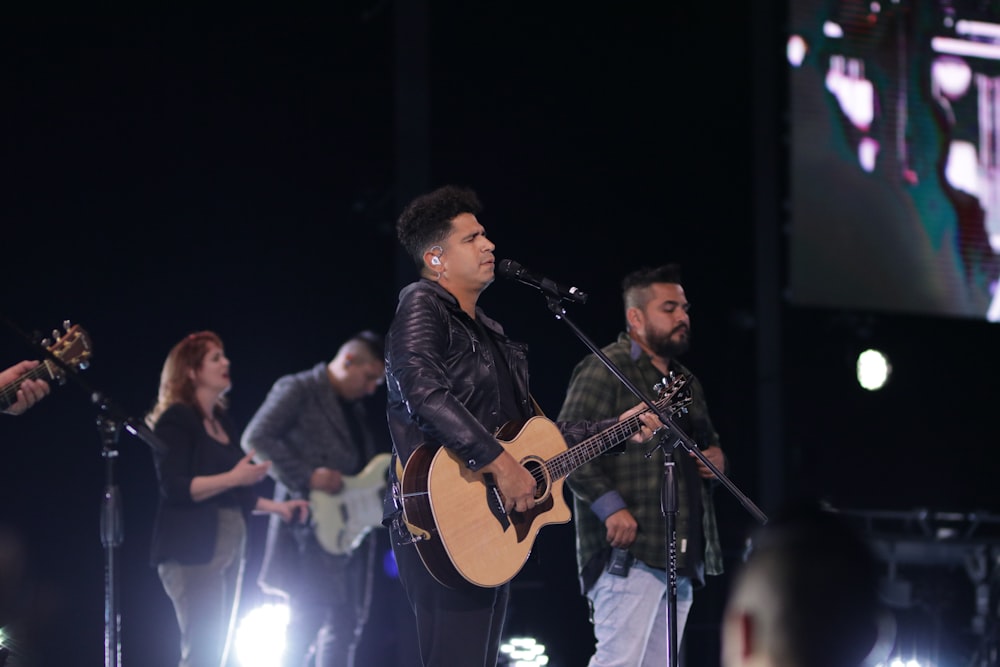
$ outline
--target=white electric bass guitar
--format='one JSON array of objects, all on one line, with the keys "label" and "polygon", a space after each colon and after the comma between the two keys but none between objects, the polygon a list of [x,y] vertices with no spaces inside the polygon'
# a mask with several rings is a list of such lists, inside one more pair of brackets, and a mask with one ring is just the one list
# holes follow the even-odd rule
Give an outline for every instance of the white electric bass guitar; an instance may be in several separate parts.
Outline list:
[{"label": "white electric bass guitar", "polygon": [[343,476],[343,487],[338,494],[332,494],[317,490],[311,491],[309,498],[313,526],[318,542],[329,553],[336,555],[346,555],[355,549],[373,528],[381,526],[383,510],[383,498],[387,482],[387,473],[391,458],[390,453],[380,453],[371,459],[361,472],[353,476]]}]

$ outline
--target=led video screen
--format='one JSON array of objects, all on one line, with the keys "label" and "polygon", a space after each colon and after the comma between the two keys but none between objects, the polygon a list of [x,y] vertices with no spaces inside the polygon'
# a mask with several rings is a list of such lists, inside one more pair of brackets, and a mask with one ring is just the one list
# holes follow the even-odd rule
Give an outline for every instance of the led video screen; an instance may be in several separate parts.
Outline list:
[{"label": "led video screen", "polygon": [[1000,320],[1000,88],[1000,11],[995,3],[954,0],[901,0],[894,2],[842,0],[791,0],[786,48],[790,113],[788,288],[790,302],[800,305]]}]

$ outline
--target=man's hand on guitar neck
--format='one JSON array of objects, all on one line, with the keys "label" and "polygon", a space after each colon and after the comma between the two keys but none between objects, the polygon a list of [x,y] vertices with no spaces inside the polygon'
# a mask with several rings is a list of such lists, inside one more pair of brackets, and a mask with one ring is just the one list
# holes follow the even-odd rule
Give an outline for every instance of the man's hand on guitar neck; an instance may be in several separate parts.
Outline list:
[{"label": "man's hand on guitar neck", "polygon": [[537,488],[537,482],[531,473],[514,458],[510,453],[505,450],[493,461],[482,468],[479,472],[492,474],[504,501],[505,510],[509,513],[512,509],[520,512],[524,512],[534,507]]},{"label": "man's hand on guitar neck", "polygon": [[[3,412],[12,415],[20,415],[50,393],[50,385],[43,380],[35,379],[24,379],[16,391],[16,400]],[[0,372],[0,387],[4,387],[16,381],[31,370],[38,366],[39,361],[23,361]]]},{"label": "man's hand on guitar neck", "polygon": [[332,494],[336,494],[340,492],[343,486],[343,476],[341,472],[327,467],[319,467],[314,470],[310,477],[309,485],[311,490],[318,490]]},{"label": "man's hand on guitar neck", "polygon": [[622,413],[619,417],[619,422],[623,421],[638,413],[639,424],[640,428],[628,440],[639,445],[649,440],[665,426],[660,420],[643,402]]}]

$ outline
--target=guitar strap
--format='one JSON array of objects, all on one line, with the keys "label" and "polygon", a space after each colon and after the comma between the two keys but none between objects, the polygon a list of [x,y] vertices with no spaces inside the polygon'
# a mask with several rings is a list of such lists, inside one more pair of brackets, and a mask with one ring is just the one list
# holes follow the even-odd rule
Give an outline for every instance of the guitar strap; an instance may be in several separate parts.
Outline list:
[{"label": "guitar strap", "polygon": [[534,409],[535,415],[545,417],[544,412],[541,407],[536,400],[533,395],[529,394],[530,399]]}]

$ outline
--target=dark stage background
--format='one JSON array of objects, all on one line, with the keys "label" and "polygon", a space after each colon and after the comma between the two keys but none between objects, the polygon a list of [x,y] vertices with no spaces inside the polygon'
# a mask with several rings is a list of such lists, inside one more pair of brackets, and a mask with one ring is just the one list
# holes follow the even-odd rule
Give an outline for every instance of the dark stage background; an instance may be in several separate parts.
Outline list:
[{"label": "dark stage background", "polygon": [[[362,327],[384,330],[392,315],[397,289],[413,277],[394,240],[393,223],[403,202],[417,192],[451,182],[477,188],[487,208],[481,217],[498,253],[591,294],[587,305],[570,307],[569,317],[601,345],[623,326],[617,283],[632,268],[674,260],[683,264],[695,338],[686,362],[702,378],[736,483],[769,513],[784,498],[808,493],[842,508],[996,510],[994,406],[1000,353],[995,327],[982,322],[791,306],[784,301],[783,67],[779,12],[760,3],[680,3],[646,7],[430,2],[425,15],[413,4],[353,1],[294,13],[166,16],[6,16],[0,23],[3,146],[1,216],[4,263],[1,314],[24,330],[45,332],[68,318],[83,325],[94,340],[94,361],[81,377],[138,418],[153,404],[162,360],[173,343],[195,329],[217,330],[233,363],[232,413],[239,424],[247,422],[275,379],[330,357],[341,340]],[[98,520],[106,475],[93,408],[84,390],[66,385],[22,418],[0,418],[3,457],[1,522],[25,543],[41,608],[39,649],[48,664],[103,664],[104,564]],[[177,637],[172,609],[147,558],[157,488],[147,446],[123,434],[114,470],[123,498],[125,539],[119,550],[123,663],[155,667],[175,664]],[[552,665],[584,665],[592,643],[584,601],[577,592],[571,525],[547,527],[515,585],[510,632],[534,634],[547,644]],[[531,347],[534,393],[549,415],[557,414],[571,369],[587,350],[534,290],[499,282],[483,295],[483,307]],[[365,665],[404,665],[390,653],[412,654],[392,613],[403,604],[396,583],[386,577],[364,641]],[[719,619],[728,576],[699,592],[686,639],[688,665],[717,665]],[[869,342],[886,348],[896,373],[881,394],[864,393],[853,381],[853,355]],[[730,571],[737,565],[751,516],[721,488],[719,510]],[[246,596],[252,601],[266,521],[254,520]],[[12,331],[3,331],[0,367],[35,354]],[[957,606],[957,624],[972,614]]]}]

